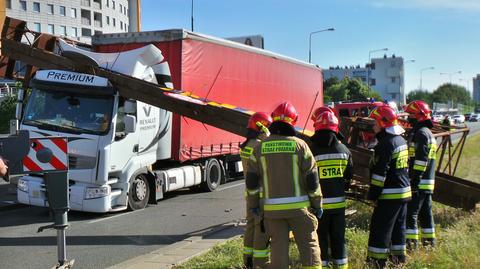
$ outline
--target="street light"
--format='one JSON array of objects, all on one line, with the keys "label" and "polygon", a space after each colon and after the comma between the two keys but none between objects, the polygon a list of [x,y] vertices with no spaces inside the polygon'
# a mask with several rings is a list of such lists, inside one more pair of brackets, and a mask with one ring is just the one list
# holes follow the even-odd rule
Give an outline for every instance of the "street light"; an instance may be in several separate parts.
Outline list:
[{"label": "street light", "polygon": [[194,2],[195,1],[191,0],[191,30],[193,33],[194,29]]},{"label": "street light", "polygon": [[461,74],[462,71],[455,71],[457,72],[447,73],[440,73],[440,75],[449,75],[450,84],[452,84],[452,75],[457,74]]},{"label": "street light", "polygon": [[369,78],[370,64],[371,58],[371,54],[375,52],[384,51],[388,51],[388,48],[384,48],[380,49],[377,49],[369,51],[369,57],[367,67],[366,82],[368,87],[370,87]]},{"label": "street light", "polygon": [[419,89],[422,90],[422,77],[423,71],[428,70],[432,70],[435,68],[432,66],[430,67],[422,68],[420,71],[420,85]]},{"label": "street light", "polygon": [[336,29],[332,28],[327,28],[329,29],[325,29],[316,31],[310,33],[309,38],[309,63],[311,63],[311,43],[312,35],[318,33],[328,31],[333,31]]}]

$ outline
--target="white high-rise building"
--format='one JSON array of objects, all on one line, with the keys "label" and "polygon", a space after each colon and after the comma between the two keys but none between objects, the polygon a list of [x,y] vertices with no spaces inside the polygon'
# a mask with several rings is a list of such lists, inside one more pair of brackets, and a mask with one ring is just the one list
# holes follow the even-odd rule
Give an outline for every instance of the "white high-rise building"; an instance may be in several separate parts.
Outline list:
[{"label": "white high-rise building", "polygon": [[59,36],[65,36],[86,43],[91,43],[91,36],[97,33],[115,33],[133,31],[139,31],[140,4],[140,0],[47,0],[5,0],[5,14],[10,17],[23,20],[27,22],[27,27],[33,31],[53,34]]},{"label": "white high-rise building", "polygon": [[394,55],[388,58],[386,54],[383,58],[373,58],[370,64],[368,64],[364,67],[357,66],[345,67],[331,67],[328,69],[323,70],[325,80],[335,76],[339,79],[343,79],[344,77],[357,78],[366,83],[368,77],[370,87],[380,94],[384,100],[394,101],[402,105],[406,102],[404,79],[404,62],[402,57],[397,57]]}]

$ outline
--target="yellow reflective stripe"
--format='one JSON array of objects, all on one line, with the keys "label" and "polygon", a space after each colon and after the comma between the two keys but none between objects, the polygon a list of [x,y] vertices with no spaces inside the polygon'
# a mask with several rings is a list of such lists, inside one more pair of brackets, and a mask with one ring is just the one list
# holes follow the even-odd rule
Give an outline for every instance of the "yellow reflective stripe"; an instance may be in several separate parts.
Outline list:
[{"label": "yellow reflective stripe", "polygon": [[244,254],[250,255],[253,254],[253,248],[251,247],[244,246],[243,253]]},{"label": "yellow reflective stripe", "polygon": [[206,103],[212,106],[220,107],[221,105],[218,103],[211,101]]},{"label": "yellow reflective stripe", "polygon": [[253,249],[253,257],[256,258],[265,258],[269,256],[270,251],[267,247],[267,249]]},{"label": "yellow reflective stripe", "polygon": [[267,171],[267,167],[266,160],[264,156],[262,156],[261,159],[261,164],[263,173],[263,178],[265,198],[269,198],[268,178]]},{"label": "yellow reflective stripe", "polygon": [[301,268],[304,269],[320,269],[323,267],[320,265],[307,266],[303,266],[303,264]]},{"label": "yellow reflective stripe", "polygon": [[340,159],[336,159],[338,160],[323,160],[317,161],[317,165],[320,166],[338,165],[342,166],[345,165],[345,167],[348,163],[348,160]]},{"label": "yellow reflective stripe", "polygon": [[281,116],[273,117],[273,121],[276,121],[281,120],[289,123],[293,122],[293,119],[289,117],[284,116],[284,115]]},{"label": "yellow reflective stripe", "polygon": [[264,210],[267,211],[287,210],[292,209],[299,209],[306,208],[310,206],[310,202],[308,201],[305,201],[301,202],[292,203],[284,204],[265,204],[264,206]]},{"label": "yellow reflective stripe", "polygon": [[436,144],[429,144],[429,151],[428,158],[431,159],[436,159],[436,154],[438,147]]},{"label": "yellow reflective stripe", "polygon": [[293,155],[292,158],[293,176],[294,186],[295,196],[300,196],[300,191],[299,176],[298,157],[297,155]]},{"label": "yellow reflective stripe", "polygon": [[387,200],[392,199],[402,199],[411,197],[411,193],[410,191],[409,192],[401,193],[396,194],[398,193],[389,194],[391,193],[385,194],[381,194],[379,198],[379,199],[383,199]]},{"label": "yellow reflective stripe", "polygon": [[434,190],[434,185],[428,184],[419,184],[419,189],[422,190]]},{"label": "yellow reflective stripe", "polygon": [[253,148],[251,147],[245,147],[240,149],[240,157],[243,158],[247,159],[251,156],[253,152]]},{"label": "yellow reflective stripe", "polygon": [[395,153],[393,153],[392,158],[395,158],[393,159],[403,157],[408,157],[408,150],[402,150],[402,151]]},{"label": "yellow reflective stripe", "polygon": [[227,108],[231,109],[236,108],[236,106],[228,104],[222,103],[221,106]]},{"label": "yellow reflective stripe", "polygon": [[413,167],[414,170],[425,172],[427,168],[426,166],[415,164]]},{"label": "yellow reflective stripe", "polygon": [[256,163],[257,162],[256,158],[253,154],[249,156],[251,157],[249,159]]},{"label": "yellow reflective stripe", "polygon": [[255,189],[251,190],[252,189],[247,189],[247,191],[245,192],[249,193],[247,194],[252,196],[257,194],[261,191],[259,189]]},{"label": "yellow reflective stripe", "polygon": [[295,141],[285,140],[272,140],[274,141],[269,141],[261,143],[261,153],[264,154],[287,153],[295,153],[296,151],[296,143]]},{"label": "yellow reflective stripe", "polygon": [[377,253],[370,251],[368,251],[367,256],[372,258],[379,259],[387,259],[389,255],[389,253]]},{"label": "yellow reflective stripe", "polygon": [[372,178],[371,180],[371,184],[375,186],[382,187],[384,187],[384,181],[377,180]]},{"label": "yellow reflective stripe", "polygon": [[418,240],[419,239],[419,235],[417,234],[406,234],[406,239]]},{"label": "yellow reflective stripe", "polygon": [[346,202],[339,202],[339,203],[324,204],[323,203],[322,208],[326,210],[332,209],[345,208],[346,206]]}]

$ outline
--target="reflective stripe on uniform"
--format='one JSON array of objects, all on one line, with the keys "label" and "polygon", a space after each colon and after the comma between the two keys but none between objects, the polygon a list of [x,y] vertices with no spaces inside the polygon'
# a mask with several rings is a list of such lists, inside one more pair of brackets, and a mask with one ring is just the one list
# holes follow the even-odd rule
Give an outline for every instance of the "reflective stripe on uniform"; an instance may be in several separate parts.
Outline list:
[{"label": "reflective stripe on uniform", "polygon": [[413,169],[419,171],[423,172],[426,171],[428,162],[426,161],[419,160],[415,160],[414,163]]},{"label": "reflective stripe on uniform", "polygon": [[402,145],[394,149],[393,154],[392,152],[392,157],[395,158],[401,157],[404,156],[408,156],[408,146],[406,145]]},{"label": "reflective stripe on uniform", "polygon": [[251,196],[258,194],[260,191],[260,189],[248,189],[247,188],[246,193]]},{"label": "reflective stripe on uniform", "polygon": [[435,228],[422,228],[421,231],[421,238],[433,238],[431,239],[435,238]]},{"label": "reflective stripe on uniform", "polygon": [[298,157],[297,155],[293,155],[292,158],[293,176],[294,186],[294,190],[295,196],[300,196],[300,191],[299,176]]},{"label": "reflective stripe on uniform", "polygon": [[264,188],[265,198],[268,198],[269,196],[268,179],[267,171],[267,167],[266,160],[264,156],[261,157],[261,162],[263,178]]},{"label": "reflective stripe on uniform", "polygon": [[251,157],[249,156],[251,156],[253,152],[253,148],[251,147],[247,147],[247,146],[245,147],[240,149],[240,157],[244,159],[247,159]]},{"label": "reflective stripe on uniform", "polygon": [[329,267],[329,261],[322,261],[322,267],[330,268]]},{"label": "reflective stripe on uniform", "polygon": [[253,154],[249,156],[251,157],[249,159],[254,162],[256,163],[257,162],[256,158]]},{"label": "reflective stripe on uniform", "polygon": [[408,149],[409,153],[409,157],[413,158],[414,156],[415,158],[415,154],[416,148],[415,143],[411,143]]},{"label": "reflective stripe on uniform", "polygon": [[270,251],[267,247],[267,249],[253,249],[253,257],[256,258],[267,258],[269,255]]},{"label": "reflective stripe on uniform", "polygon": [[383,199],[387,200],[392,199],[402,199],[411,197],[411,190],[410,185],[409,187],[401,188],[384,188],[379,198],[379,199]]},{"label": "reflective stripe on uniform", "polygon": [[339,159],[348,160],[348,154],[344,153],[332,153],[328,154],[324,154],[315,156],[315,160],[318,161],[324,160]]},{"label": "reflective stripe on uniform", "polygon": [[322,199],[322,208],[326,210],[330,209],[345,208],[346,206],[345,198],[344,196],[342,197],[336,197],[326,198]]},{"label": "reflective stripe on uniform", "polygon": [[346,166],[348,164],[348,160],[340,159],[333,159],[331,160],[324,160],[318,161],[316,162],[318,166],[326,166],[335,165]]},{"label": "reflective stripe on uniform", "polygon": [[438,149],[438,147],[435,140],[434,141],[434,142],[428,145],[429,150],[428,157],[430,159],[436,159],[436,153]]},{"label": "reflective stripe on uniform", "polygon": [[421,179],[419,185],[419,189],[422,190],[434,190],[434,188],[435,180],[427,179]]},{"label": "reflective stripe on uniform", "polygon": [[402,244],[403,245],[391,245],[390,250],[391,248],[391,254],[394,255],[405,255],[406,253],[406,245]]},{"label": "reflective stripe on uniform", "polygon": [[264,211],[273,211],[282,210],[299,209],[306,208],[310,206],[310,202],[308,201],[303,201],[305,202],[300,202],[284,204],[264,204]]},{"label": "reflective stripe on uniform", "polygon": [[379,259],[387,259],[389,255],[389,249],[387,248],[381,248],[373,247],[369,246],[367,256],[372,258]]},{"label": "reflective stripe on uniform", "polygon": [[301,202],[305,201],[309,201],[309,200],[308,196],[304,195],[305,196],[287,197],[277,198],[273,198],[265,199],[264,201],[265,205],[270,205],[287,204]]},{"label": "reflective stripe on uniform", "polygon": [[418,229],[406,229],[406,239],[418,240],[419,238],[419,233]]},{"label": "reflective stripe on uniform", "polygon": [[243,254],[248,255],[252,255],[253,253],[253,249],[252,247],[244,246],[243,253]]},{"label": "reflective stripe on uniform", "polygon": [[302,265],[302,267],[300,268],[305,269],[320,269],[323,267],[320,265],[306,266]]},{"label": "reflective stripe on uniform", "polygon": [[261,146],[261,153],[262,155],[266,154],[287,153],[295,153],[296,151],[296,143],[295,141],[287,140],[273,140],[271,141],[267,141],[262,143]]},{"label": "reflective stripe on uniform", "polygon": [[371,184],[379,187],[383,187],[384,185],[384,184],[386,177],[375,174],[372,174],[371,179]]},{"label": "reflective stripe on uniform", "polygon": [[342,259],[334,259],[333,262],[335,265],[343,265],[348,264],[348,258],[344,258]]}]

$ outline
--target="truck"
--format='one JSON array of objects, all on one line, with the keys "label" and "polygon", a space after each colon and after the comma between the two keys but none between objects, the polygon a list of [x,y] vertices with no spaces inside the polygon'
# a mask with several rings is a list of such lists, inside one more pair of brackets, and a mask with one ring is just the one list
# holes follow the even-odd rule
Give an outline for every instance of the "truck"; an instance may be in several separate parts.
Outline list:
[{"label": "truck", "polygon": [[[100,213],[140,209],[163,198],[164,193],[184,188],[201,188],[206,191],[214,191],[221,183],[241,175],[242,169],[238,153],[243,137],[140,101],[122,96],[114,83],[103,77],[64,70],[47,69],[37,71],[31,82],[32,89],[19,113],[19,129],[28,130],[33,138],[56,136],[68,138],[70,206],[72,210]],[[306,126],[311,108],[323,105],[322,85],[323,79],[321,69],[317,66],[265,50],[230,41],[180,29],[160,31],[96,35],[93,39],[92,51],[85,51],[59,40],[57,45],[63,53],[80,61],[152,82],[171,89],[172,96],[194,102],[207,103],[238,110],[251,114],[256,111],[270,111],[282,101],[290,101],[298,109],[300,129]],[[18,199],[20,203],[39,206],[48,206],[43,174],[29,174],[18,179]]]}]

